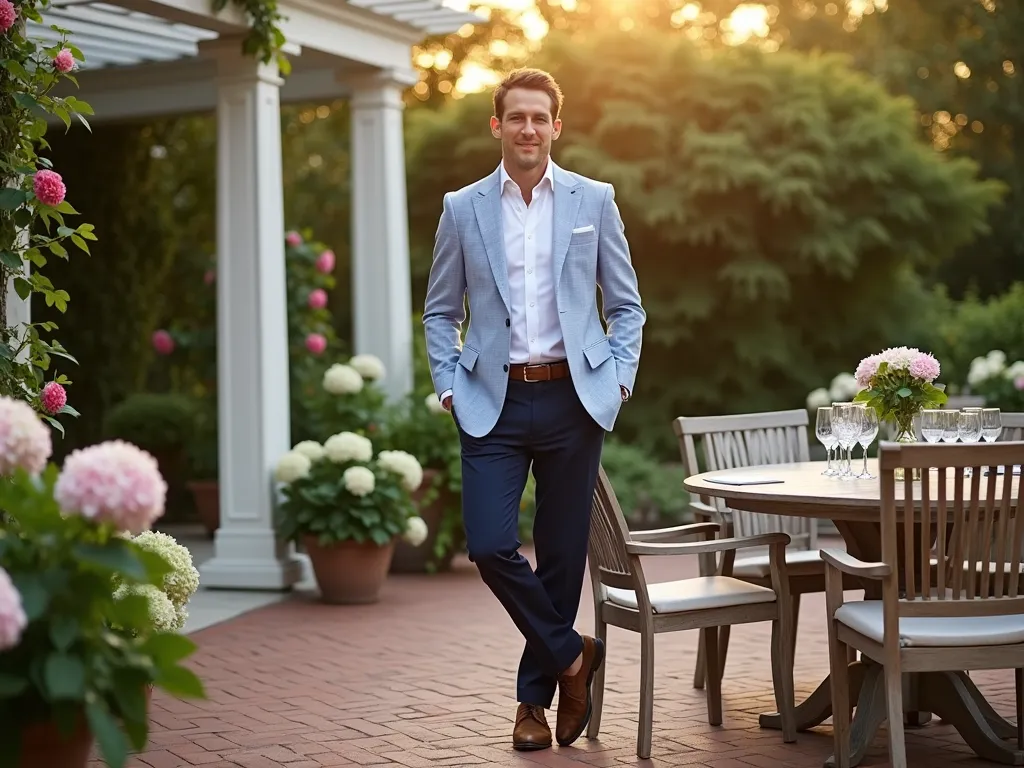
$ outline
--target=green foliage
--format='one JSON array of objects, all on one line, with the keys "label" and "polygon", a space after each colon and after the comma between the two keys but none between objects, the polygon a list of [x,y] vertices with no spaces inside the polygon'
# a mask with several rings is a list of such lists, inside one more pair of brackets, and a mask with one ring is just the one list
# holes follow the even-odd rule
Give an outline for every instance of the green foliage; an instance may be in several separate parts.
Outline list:
[{"label": "green foliage", "polygon": [[[65,218],[79,213],[61,193],[57,202],[45,202],[37,196],[35,183],[40,173],[53,174],[53,161],[38,154],[50,147],[46,138],[49,116],[56,116],[70,129],[73,117],[89,128],[85,116],[93,113],[89,105],[73,96],[54,96],[54,90],[66,80],[78,84],[73,75],[59,73],[53,61],[65,48],[79,61],[85,60],[80,50],[69,42],[69,31],[55,27],[60,39],[55,43],[31,39],[25,34],[27,20],[42,22],[41,11],[48,7],[50,0],[25,0],[15,6],[18,17],[13,27],[0,37],[0,290],[0,394],[29,402],[37,411],[44,412],[38,396],[51,372],[54,357],[76,362],[60,342],[48,336],[58,328],[53,321],[28,323],[10,329],[6,325],[6,289],[9,277],[20,300],[39,295],[47,306],[65,313],[70,296],[66,290],[58,289],[42,271],[50,258],[69,260],[69,246],[89,254],[88,241],[97,241],[92,223],[69,226]],[[58,421],[49,417],[48,422],[63,434],[63,428]],[[63,375],[58,383],[71,383]]]},{"label": "green foliage", "polygon": [[1011,286],[1003,294],[984,300],[972,295],[960,302],[951,302],[943,289],[937,289],[932,301],[930,313],[934,320],[930,336],[930,344],[943,367],[943,377],[946,381],[963,385],[967,382],[972,360],[993,350],[1001,350],[1010,361],[1024,359],[1024,281]]},{"label": "green foliage", "polygon": [[139,393],[130,396],[109,411],[104,419],[104,430],[106,439],[122,439],[150,452],[161,452],[183,449],[188,443],[194,427],[195,413],[193,404],[184,397],[172,394]]},{"label": "green foliage", "polygon": [[[284,18],[279,12],[276,0],[230,0],[232,4],[248,18],[251,27],[242,40],[242,50],[245,55],[256,56],[264,65],[276,60],[280,72],[284,77],[291,72],[291,64],[281,50],[287,40],[277,24]],[[212,0],[212,8],[215,13],[222,11],[227,5],[229,0]]]},{"label": "green foliage", "polygon": [[[308,474],[282,486],[282,499],[278,507],[278,531],[284,540],[299,541],[305,536],[315,537],[320,545],[327,545],[341,541],[372,542],[382,547],[405,532],[408,521],[415,513],[411,497],[400,476],[375,460],[365,462],[353,460],[336,462],[325,456],[313,461]],[[354,468],[367,470],[373,476],[373,488],[369,493],[358,495],[349,490],[344,473]]]},{"label": "green foliage", "polygon": [[621,508],[631,527],[681,523],[686,518],[689,496],[683,487],[684,472],[680,464],[662,464],[642,448],[615,440],[607,440],[602,453],[602,464],[614,489]]},{"label": "green foliage", "polygon": [[21,470],[0,485],[0,507],[7,515],[4,529],[0,531],[0,563],[18,590],[29,622],[18,645],[0,655],[0,767],[18,767],[22,728],[33,723],[54,720],[60,728],[71,729],[82,714],[97,742],[102,757],[111,768],[123,768],[130,751],[141,751],[147,743],[148,719],[145,688],[153,684],[176,696],[204,697],[203,684],[191,671],[179,664],[195,650],[193,642],[177,634],[154,631],[147,601],[141,595],[114,599],[113,582],[129,585],[159,585],[171,568],[163,558],[118,535],[112,527],[80,516],[64,517],[52,495],[58,472],[52,464],[41,477],[32,478]]},{"label": "green foliage", "polygon": [[[754,411],[802,404],[807,392],[880,344],[899,343],[925,327],[928,296],[914,270],[944,258],[983,231],[988,210],[999,200],[1001,184],[977,180],[977,167],[968,160],[943,158],[920,139],[913,104],[893,97],[837,57],[739,49],[703,50],[679,36],[648,30],[642,35],[594,34],[579,42],[551,36],[536,64],[549,67],[568,96],[555,159],[564,167],[614,184],[649,320],[633,399],[624,409],[616,432],[628,441],[645,444],[664,457],[675,456],[674,440],[666,420],[676,415]],[[459,100],[443,113],[416,115],[417,140],[410,145],[410,213],[418,275],[426,269],[443,193],[482,177],[497,165],[499,152],[485,125],[491,106],[485,95]]]}]

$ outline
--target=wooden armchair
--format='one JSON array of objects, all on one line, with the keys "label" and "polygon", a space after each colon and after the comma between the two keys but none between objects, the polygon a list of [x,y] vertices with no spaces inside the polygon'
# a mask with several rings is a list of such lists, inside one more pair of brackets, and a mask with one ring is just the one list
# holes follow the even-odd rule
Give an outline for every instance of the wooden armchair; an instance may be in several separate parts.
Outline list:
[{"label": "wooden armchair", "polygon": [[[704,417],[678,417],[674,422],[685,472],[689,476],[700,472],[769,464],[810,461],[807,435],[808,415],[804,409],[784,411]],[[699,518],[722,524],[724,536],[750,537],[772,532],[787,533],[792,542],[785,552],[793,617],[791,638],[795,645],[801,594],[824,592],[824,564],[820,558],[817,540],[817,520],[787,516],[777,516],[728,509],[721,499],[708,498],[692,505]],[[736,559],[735,551],[724,552],[716,567],[717,574],[764,587],[772,585],[768,555],[755,555]],[[718,668],[723,673],[729,642],[730,627],[723,626],[719,631]],[[694,688],[702,688],[706,677],[704,668],[705,644],[701,641],[694,676]],[[702,469],[697,441],[703,450],[704,464]]]},{"label": "wooden armchair", "polygon": [[[881,445],[879,455],[881,498],[881,563],[864,563],[843,551],[824,551],[836,768],[851,767],[851,723],[847,658],[852,648],[883,668],[885,712],[869,712],[863,719],[870,724],[888,720],[889,751],[892,768],[907,767],[903,714],[911,709],[933,712],[953,723],[983,757],[1017,765],[1024,764],[1024,733],[1022,729],[1024,646],[1024,597],[1019,579],[1008,576],[1021,572],[1024,516],[1020,506],[1021,477],[1012,475],[1013,465],[1024,461],[1024,442],[996,443],[987,445]],[[1017,727],[1001,719],[970,685],[963,670],[1012,669],[1016,670]],[[881,583],[881,599],[844,603],[843,574]],[[858,752],[871,734],[861,729]],[[894,470],[905,468],[905,479],[897,483]],[[1016,734],[1017,751],[1005,743]],[[911,479],[915,468],[921,471],[921,480]]]},{"label": "wooden armchair", "polygon": [[[718,670],[718,637],[714,628],[733,624],[772,621],[772,670],[777,706],[782,718],[784,742],[795,742],[794,688],[789,596],[784,551],[790,537],[780,532],[751,537],[715,539],[721,527],[713,523],[701,523],[631,534],[610,483],[602,467],[594,494],[589,539],[589,569],[595,605],[595,634],[607,644],[608,624],[639,633],[641,640],[641,670],[637,754],[642,760],[650,757],[652,743],[654,678],[654,635],[658,633],[702,628],[708,662],[707,699],[708,720],[711,725],[722,724],[721,676]],[[640,556],[675,555],[706,555],[754,546],[770,547],[771,586],[766,588],[719,575],[647,584]],[[605,665],[601,666],[593,681],[593,709],[587,732],[588,739],[598,737],[603,704]],[[682,543],[683,538],[701,536],[705,541]]]}]

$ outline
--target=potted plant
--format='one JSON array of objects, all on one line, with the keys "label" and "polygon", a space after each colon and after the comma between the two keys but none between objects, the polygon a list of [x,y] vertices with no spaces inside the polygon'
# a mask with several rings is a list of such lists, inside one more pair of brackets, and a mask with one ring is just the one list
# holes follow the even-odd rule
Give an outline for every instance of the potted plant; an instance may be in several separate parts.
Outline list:
[{"label": "potted plant", "polygon": [[342,432],[331,437],[322,445],[311,440],[299,443],[279,460],[274,477],[282,485],[278,516],[279,532],[284,539],[302,543],[309,556],[323,601],[334,604],[371,603],[377,601],[391,561],[396,540],[404,535],[412,543],[421,544],[426,535],[426,525],[414,513],[411,495],[422,483],[422,469],[414,456],[402,451],[381,451],[375,455],[370,439],[352,432]]},{"label": "potted plant", "polygon": [[[163,513],[166,487],[153,456],[123,441],[112,441],[71,452],[60,471],[48,462],[51,451],[49,430],[26,403],[0,397],[0,502],[5,524],[0,533],[0,744],[0,765],[16,768],[85,768],[94,741],[109,768],[123,768],[131,750],[142,751],[148,740],[147,691],[155,685],[176,696],[204,696],[200,680],[181,663],[196,647],[189,639],[156,623],[144,591],[147,586],[162,587],[173,570],[167,559],[131,538],[149,529]],[[115,596],[114,583],[127,587]]]},{"label": "potted plant", "polygon": [[462,548],[464,541],[461,504],[461,453],[458,432],[451,414],[444,410],[435,394],[431,392],[424,397],[420,394],[412,394],[392,407],[384,423],[382,442],[388,448],[402,447],[417,458],[423,469],[423,482],[413,495],[413,503],[429,531],[422,546],[415,546],[403,540],[397,541],[390,572],[399,573],[435,572],[448,570],[455,554]]},{"label": "potted plant", "polygon": [[352,432],[376,439],[387,410],[385,394],[379,385],[386,375],[384,365],[376,356],[366,354],[352,356],[346,363],[336,363],[327,368],[322,376],[320,390],[312,394],[308,407],[310,415],[311,432],[318,439],[344,432]]}]

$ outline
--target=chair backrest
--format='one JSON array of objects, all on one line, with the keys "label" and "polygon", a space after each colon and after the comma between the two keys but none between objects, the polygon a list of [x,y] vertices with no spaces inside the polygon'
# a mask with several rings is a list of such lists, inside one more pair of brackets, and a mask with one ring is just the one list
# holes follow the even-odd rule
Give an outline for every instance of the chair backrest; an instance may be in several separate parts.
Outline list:
[{"label": "chair backrest", "polygon": [[998,442],[1013,442],[1024,441],[1024,412],[1020,413],[1001,413],[1001,417],[1003,428]]},{"label": "chair backrest", "polygon": [[593,497],[590,524],[588,558],[595,595],[599,590],[600,584],[623,589],[633,589],[635,585],[634,575],[625,546],[630,537],[625,519],[605,470],[601,466]]},{"label": "chair backrest", "polygon": [[972,395],[949,395],[945,404],[941,407],[949,409],[960,409],[970,407],[984,407],[986,403],[984,396]]},{"label": "chair backrest", "polygon": [[[807,411],[803,409],[782,411],[699,417],[677,417],[673,423],[680,447],[685,474],[689,477],[700,472],[762,465],[809,461],[807,428],[809,423]],[[785,532],[791,536],[791,547],[799,549],[817,549],[817,521],[813,519],[730,510],[735,536],[748,536],[772,532]],[[708,497],[701,500],[725,512],[722,500]],[[699,441],[703,453],[704,467],[702,471],[697,446]]]},{"label": "chair backrest", "polygon": [[[1020,476],[1013,473],[1014,465],[1024,462],[1024,441],[990,444],[942,444],[882,445],[879,452],[882,560],[892,568],[894,577],[887,578],[884,599],[898,599],[899,615],[962,616],[1024,612],[1024,597],[1020,593],[1024,516],[1019,508]],[[904,479],[896,480],[896,469],[904,469]],[[914,469],[920,470],[920,480],[914,480]],[[932,569],[933,557],[940,567]],[[964,468],[973,468],[967,477]]]}]

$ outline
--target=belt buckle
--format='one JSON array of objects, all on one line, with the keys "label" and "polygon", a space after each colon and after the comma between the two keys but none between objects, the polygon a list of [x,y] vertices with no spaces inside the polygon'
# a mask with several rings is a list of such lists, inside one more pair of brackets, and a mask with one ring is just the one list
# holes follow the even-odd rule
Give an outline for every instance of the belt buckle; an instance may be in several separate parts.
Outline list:
[{"label": "belt buckle", "polygon": [[528,364],[524,366],[523,372],[524,378],[524,382],[531,383],[536,383],[547,380],[545,379],[531,379],[529,376],[529,372],[530,368],[539,368],[544,367],[544,364]]}]

